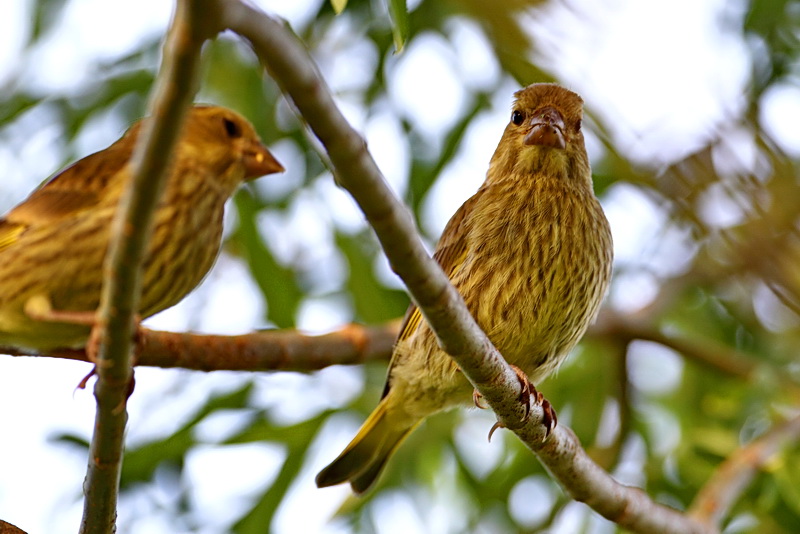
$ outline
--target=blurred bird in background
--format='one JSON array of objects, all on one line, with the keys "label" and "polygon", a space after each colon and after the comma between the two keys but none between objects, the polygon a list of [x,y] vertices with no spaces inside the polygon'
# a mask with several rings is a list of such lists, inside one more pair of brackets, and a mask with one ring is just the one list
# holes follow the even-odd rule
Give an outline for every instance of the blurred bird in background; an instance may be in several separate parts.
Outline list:
[{"label": "blurred bird in background", "polygon": [[[0,346],[46,351],[61,348],[79,348],[86,344],[91,328],[84,317],[92,317],[99,304],[103,279],[103,264],[109,244],[111,223],[126,184],[131,178],[133,152],[145,118],[133,125],[122,138],[107,148],[80,160],[55,176],[0,219]],[[138,313],[144,319],[176,304],[198,285],[211,267],[220,249],[224,205],[243,181],[284,170],[260,140],[252,125],[238,113],[218,106],[195,106],[188,113],[171,161],[165,190],[155,212],[153,232],[144,264],[142,294]]]}]

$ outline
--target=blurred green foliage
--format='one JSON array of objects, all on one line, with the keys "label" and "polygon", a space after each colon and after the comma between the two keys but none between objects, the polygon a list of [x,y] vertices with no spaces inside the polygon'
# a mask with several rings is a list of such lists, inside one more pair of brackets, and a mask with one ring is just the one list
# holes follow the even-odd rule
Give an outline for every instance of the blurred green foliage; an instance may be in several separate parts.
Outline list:
[{"label": "blurred green foliage", "polygon": [[[596,190],[601,196],[619,187],[630,187],[667,214],[662,235],[678,230],[689,244],[679,249],[656,250],[664,259],[679,254],[681,267],[662,274],[645,265],[619,265],[615,291],[626,291],[632,275],[646,275],[655,288],[648,306],[631,313],[610,304],[604,312],[632,325],[624,334],[601,323],[556,377],[546,382],[542,390],[599,463],[625,481],[640,485],[655,499],[685,509],[726,457],[783,420],[797,415],[800,404],[799,312],[800,291],[800,247],[797,240],[800,168],[765,132],[758,112],[763,95],[777,84],[799,85],[800,11],[795,1],[753,0],[742,17],[726,21],[728,31],[744,40],[754,56],[743,112],[716,126],[703,144],[669,165],[633,163],[591,107],[593,130],[603,147],[601,160],[594,162]],[[205,47],[203,85],[198,98],[237,108],[251,119],[268,145],[283,141],[295,146],[305,171],[296,189],[271,196],[254,186],[240,192],[235,203],[238,218],[225,250],[246,263],[267,304],[264,323],[281,328],[293,327],[307,298],[333,298],[348,304],[349,321],[377,323],[401,316],[408,301],[379,271],[380,250],[366,226],[356,230],[331,223],[331,257],[346,266],[342,279],[323,285],[313,274],[327,267],[305,257],[283,258],[260,222],[265,213],[287,216],[298,197],[331,179],[300,119],[293,116],[273,82],[264,78],[253,53],[227,33]],[[510,79],[520,86],[559,77],[531,59],[538,42],[526,29],[522,13],[549,2],[518,0],[504,2],[421,0],[407,14],[404,0],[321,2],[305,26],[293,28],[326,70],[332,61],[356,60],[336,54],[357,41],[367,41],[377,56],[367,83],[342,90],[337,97],[360,104],[368,117],[385,105],[394,57],[426,31],[448,38],[453,20],[470,20],[484,34],[502,73],[489,89],[469,87],[467,103],[434,147],[406,116],[397,117],[409,146],[405,200],[420,223],[424,201],[444,169],[453,162],[471,124],[490,108],[494,91]],[[615,527],[570,502],[555,484],[546,485],[552,506],[534,522],[523,522],[509,504],[512,493],[523,480],[547,480],[547,473],[522,445],[509,436],[495,441],[503,450],[501,460],[486,473],[475,472],[455,434],[463,427],[466,414],[447,414],[431,419],[401,447],[374,495],[342,507],[343,531],[383,532],[375,506],[406,495],[421,518],[430,518],[432,503],[449,506],[465,532],[554,532],[571,513],[580,532],[611,532]],[[348,411],[363,419],[379,396],[384,369],[369,365],[365,389],[346,406],[320,410],[304,420],[286,425],[265,409],[253,407],[250,380],[233,392],[211,399],[173,434],[126,450],[122,487],[128,493],[153,483],[159,469],[181,478],[186,454],[200,443],[193,429],[208,416],[226,409],[249,413],[246,425],[222,444],[269,442],[282,445],[287,456],[275,478],[230,529],[238,533],[264,533],[311,458],[310,450],[326,423]],[[128,124],[143,114],[158,60],[159,42],[153,39],[128,56],[96,66],[92,83],[78,95],[42,95],[13,85],[0,95],[0,129],[41,105],[53,110],[69,143],[96,114],[113,108]],[[800,445],[789,442],[756,476],[724,522],[731,532],[796,532],[800,530]],[[753,365],[747,379],[690,355],[636,343],[636,328],[644,325],[665,334],[736,352]],[[756,148],[759,170],[731,172],[720,166],[726,137],[732,131],[743,132]],[[35,45],[59,20],[65,1],[43,0],[37,3],[28,45]],[[677,381],[669,388],[648,387],[636,371],[658,373],[641,361],[662,357]],[[710,224],[703,214],[719,197],[738,204],[743,216],[730,225]],[[191,503],[178,498],[174,516],[192,516]],[[63,442],[86,446],[80,436],[60,436]],[[320,216],[333,220],[329,208],[319,203]],[[324,453],[329,460],[337,451],[327,447]]]}]

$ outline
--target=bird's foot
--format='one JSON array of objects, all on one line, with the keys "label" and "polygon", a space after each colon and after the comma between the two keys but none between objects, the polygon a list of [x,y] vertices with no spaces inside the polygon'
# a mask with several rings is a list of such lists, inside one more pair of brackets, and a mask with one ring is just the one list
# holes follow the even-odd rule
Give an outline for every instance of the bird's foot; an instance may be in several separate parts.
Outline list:
[{"label": "bird's foot", "polygon": [[[544,398],[543,394],[536,389],[522,370],[516,366],[511,365],[517,376],[520,382],[521,389],[519,397],[519,401],[523,404],[524,409],[523,422],[529,418],[531,409],[531,397],[536,405],[541,406],[543,413],[543,423],[546,429],[544,440],[548,438],[557,425],[557,415],[550,402]],[[482,400],[482,395],[476,390],[473,391],[473,401],[476,407],[484,410],[486,407]],[[495,431],[500,428],[504,428],[504,425],[498,421],[491,427],[488,437],[490,442]]]},{"label": "bird's foot", "polygon": [[[50,301],[45,295],[35,295],[26,302],[24,308],[26,315],[35,320],[49,322],[56,322],[87,326],[92,327],[84,349],[88,360],[95,365],[92,369],[78,384],[76,389],[85,389],[89,379],[97,374],[98,367],[109,367],[113,363],[99,358],[102,330],[95,311],[76,311],[54,310]],[[141,318],[137,315],[135,319],[134,347],[133,358],[135,366],[136,357],[141,349],[143,338],[140,325]],[[133,376],[131,376],[126,399],[132,394],[135,383]]]},{"label": "bird's foot", "polygon": [[[102,330],[96,322],[92,328],[85,349],[87,359],[96,365],[92,369],[79,383],[75,389],[85,389],[88,382],[93,376],[97,375],[97,368],[103,366],[107,367],[112,365],[112,362],[105,360],[99,358]],[[138,314],[134,320],[136,324],[133,339],[133,351],[131,363],[132,367],[130,380],[127,386],[128,388],[125,399],[129,399],[135,389],[135,380],[133,367],[135,367],[138,355],[142,349],[144,337],[142,333],[141,320]],[[119,406],[115,411],[121,410],[123,406]]]}]

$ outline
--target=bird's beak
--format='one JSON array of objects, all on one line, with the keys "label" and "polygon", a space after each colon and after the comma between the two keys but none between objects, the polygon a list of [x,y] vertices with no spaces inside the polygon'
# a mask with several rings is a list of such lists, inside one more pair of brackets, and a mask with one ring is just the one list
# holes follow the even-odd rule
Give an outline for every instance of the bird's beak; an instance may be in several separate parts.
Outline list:
[{"label": "bird's beak", "polygon": [[264,175],[282,172],[286,169],[279,163],[267,148],[267,147],[260,143],[253,143],[244,150],[243,160],[245,168],[245,179],[253,179]]},{"label": "bird's beak", "polygon": [[564,149],[566,146],[564,131],[565,127],[563,117],[560,112],[551,106],[547,106],[536,111],[531,119],[531,129],[526,135],[523,142],[527,145],[534,146],[544,146],[552,148]]}]

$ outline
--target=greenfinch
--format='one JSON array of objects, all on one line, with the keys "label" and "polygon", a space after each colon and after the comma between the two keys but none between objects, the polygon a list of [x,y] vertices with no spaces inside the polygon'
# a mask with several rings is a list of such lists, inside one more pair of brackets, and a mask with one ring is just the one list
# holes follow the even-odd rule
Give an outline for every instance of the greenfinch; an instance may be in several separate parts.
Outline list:
[{"label": "greenfinch", "polygon": [[[117,141],[107,148],[84,158],[57,174],[0,219],[0,346],[42,351],[85,347],[91,326],[76,321],[58,320],[58,313],[94,313],[98,306],[103,282],[103,264],[109,245],[111,225],[122,193],[132,174],[132,156],[144,119],[135,124]],[[138,313],[143,319],[176,304],[198,285],[211,267],[220,249],[224,205],[243,181],[284,170],[262,143],[253,127],[245,118],[231,110],[216,106],[198,105],[189,110],[172,156],[164,192],[155,210],[153,231],[143,266],[142,292]],[[42,319],[42,308],[53,309],[55,319]]]},{"label": "greenfinch", "polygon": [[[433,255],[461,295],[474,318],[506,360],[536,385],[561,364],[595,318],[608,287],[612,264],[612,238],[608,222],[594,193],[590,166],[582,131],[583,101],[579,95],[555,84],[534,84],[517,92],[510,119],[491,161],[484,184],[449,220]],[[429,415],[471,402],[473,389],[451,358],[440,349],[435,336],[417,308],[410,307],[395,346],[382,399],[346,449],[315,478],[319,488],[348,481],[357,495],[369,490],[402,440]]]}]

